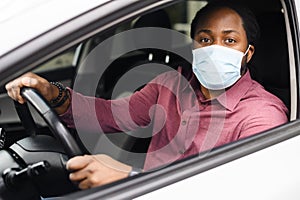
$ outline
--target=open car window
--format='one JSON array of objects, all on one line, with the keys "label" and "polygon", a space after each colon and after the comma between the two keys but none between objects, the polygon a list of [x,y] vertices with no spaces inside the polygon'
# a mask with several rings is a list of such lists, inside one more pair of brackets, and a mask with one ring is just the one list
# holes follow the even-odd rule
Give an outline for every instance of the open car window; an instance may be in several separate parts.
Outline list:
[{"label": "open car window", "polygon": [[[287,12],[281,2],[278,1],[273,4],[265,7],[258,6],[257,2],[247,2],[255,13],[261,28],[261,36],[257,46],[254,58],[249,69],[253,78],[265,87],[264,88],[282,100],[290,112],[288,117],[292,121],[296,119],[296,114],[293,108],[297,107],[297,95],[295,95],[295,88],[297,91],[297,86],[290,78],[296,75],[292,72],[295,66],[291,65],[293,59],[288,47],[291,43],[290,33],[286,24]],[[133,68],[147,63],[167,65],[169,67],[162,71],[151,71],[150,76],[142,79],[146,82],[151,80],[159,74],[169,70],[175,69],[180,65],[188,65],[189,57],[186,59],[174,56],[171,51],[166,53],[150,48],[146,52],[139,60],[134,59],[142,55],[140,49],[126,52],[126,40],[116,38],[111,40],[111,45],[107,49],[108,57],[111,61],[108,67],[103,71],[104,77],[100,78],[97,87],[91,94],[106,99],[114,99],[130,95],[136,91],[139,87],[129,90],[121,84],[118,85],[118,81],[122,81],[122,77],[126,76]],[[132,137],[130,133],[126,135],[120,133],[103,136],[111,142],[113,147],[109,147],[108,142],[101,143],[99,146],[105,146],[104,152],[126,163],[132,164],[138,167],[143,166],[147,148],[151,139],[151,131],[147,135],[145,128],[142,133],[150,137]],[[144,16],[150,15],[162,11],[169,17],[170,24],[166,23],[164,28],[169,28],[175,30],[184,34],[189,35],[189,25],[198,8],[203,6],[208,2],[196,1],[186,1],[156,10],[147,12]],[[237,142],[222,149],[222,147],[207,154],[208,159],[218,155],[225,156],[221,152],[231,149],[230,155],[235,152],[242,156],[250,152],[254,152],[279,142],[270,138],[278,133],[276,130]],[[172,170],[179,166],[184,166],[188,168],[189,164],[202,160],[205,166],[205,156],[196,157],[175,164],[169,168],[154,173],[145,175],[145,179],[138,177],[139,185],[144,181],[156,177],[158,181],[164,172],[169,175],[173,173]],[[107,35],[115,33],[120,34],[134,28],[140,28],[141,26],[135,26],[143,16],[138,16],[132,20],[111,29]],[[170,42],[172,46],[172,50],[179,48],[189,51],[191,42],[187,36],[180,42]],[[99,35],[87,42],[86,48],[94,47],[94,39],[102,42],[106,37],[106,33]],[[114,193],[120,188],[123,192],[116,194],[121,196],[125,189],[130,183],[125,182],[115,186]],[[148,22],[144,24],[145,28],[149,23],[153,27],[155,22],[163,21],[163,18],[156,19],[153,15]],[[144,77],[146,71],[144,67],[141,71],[135,70],[135,77]],[[105,186],[99,193],[99,197],[107,197],[105,191]],[[121,54],[115,53],[115,50],[123,49],[125,53]],[[216,160],[211,166],[217,166],[217,163],[225,161]],[[117,145],[122,151],[111,150]],[[255,147],[250,150],[245,146],[251,146],[253,143]],[[136,40],[132,39],[129,45],[135,44]],[[154,35],[145,35],[144,38],[150,38]],[[156,184],[153,190],[163,185]],[[199,171],[203,172],[207,169],[204,167]],[[267,134],[269,139],[262,140]],[[87,75],[84,70],[78,72]],[[80,92],[87,92],[87,87]],[[178,176],[175,175],[173,180],[177,180]],[[280,37],[280,42],[273,42],[279,39]],[[106,79],[105,74],[110,74]],[[134,183],[132,187],[138,187]],[[88,48],[87,52],[93,51]],[[102,40],[97,38],[103,36]],[[156,52],[160,56],[155,56]],[[232,159],[238,158],[233,156]]]},{"label": "open car window", "polygon": [[[98,34],[82,43],[82,52],[77,70],[74,90],[83,94],[108,99],[117,99],[129,96],[138,91],[160,74],[170,71],[178,70],[178,66],[191,67],[192,56],[191,51],[193,41],[189,38],[190,32],[190,24],[198,9],[206,5],[207,1],[185,1],[146,12]],[[254,3],[246,3],[254,12],[261,27],[260,39],[257,43],[254,56],[249,64],[249,68],[252,78],[264,86],[266,90],[280,98],[289,110],[295,106],[295,97],[291,98],[291,89],[296,87],[290,85],[290,66],[285,18],[282,5],[279,1],[271,7],[264,9],[258,9]],[[104,153],[124,162],[139,167],[143,167],[149,144],[151,140],[153,126],[133,131],[102,135],[98,139],[93,138],[94,143],[87,144],[89,150],[95,153]],[[157,41],[157,37],[162,37],[165,29],[176,31],[177,34],[170,32],[170,37],[163,38],[164,50],[156,44],[149,45],[148,41]],[[160,35],[150,31],[152,27],[163,30]],[[294,119],[293,114],[288,113],[289,119]],[[278,42],[274,43],[277,38],[281,38]],[[268,23],[274,20],[278,23]],[[92,141],[87,136],[86,141]]]}]

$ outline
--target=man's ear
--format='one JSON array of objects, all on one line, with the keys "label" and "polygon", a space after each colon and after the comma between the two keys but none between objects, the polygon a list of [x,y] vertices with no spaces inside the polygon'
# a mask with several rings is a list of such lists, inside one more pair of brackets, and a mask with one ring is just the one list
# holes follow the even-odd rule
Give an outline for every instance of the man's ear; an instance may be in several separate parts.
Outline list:
[{"label": "man's ear", "polygon": [[252,45],[250,45],[248,52],[246,56],[247,56],[246,63],[247,63],[251,60],[253,55],[255,51],[255,47]]}]

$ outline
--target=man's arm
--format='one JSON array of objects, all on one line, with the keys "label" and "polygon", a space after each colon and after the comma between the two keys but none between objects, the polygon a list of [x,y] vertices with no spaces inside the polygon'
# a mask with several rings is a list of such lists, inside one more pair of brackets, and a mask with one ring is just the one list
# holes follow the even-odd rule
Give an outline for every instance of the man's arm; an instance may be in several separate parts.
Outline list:
[{"label": "man's arm", "polygon": [[246,121],[241,133],[240,138],[248,137],[249,136],[274,128],[287,122],[288,121],[287,114],[288,110],[287,109],[283,104],[284,103],[276,104],[271,104],[268,103],[261,105],[255,109],[253,113],[249,115],[249,117],[244,121]]},{"label": "man's arm", "polygon": [[99,98],[84,96],[70,89],[69,88],[71,99],[71,104],[65,113],[61,114],[60,117],[69,128],[74,128],[84,130],[87,132],[102,132],[109,133],[130,131],[148,125],[151,121],[150,108],[156,103],[158,92],[156,87],[148,84],[144,88],[143,90],[135,93],[129,97],[113,100],[107,100]]}]

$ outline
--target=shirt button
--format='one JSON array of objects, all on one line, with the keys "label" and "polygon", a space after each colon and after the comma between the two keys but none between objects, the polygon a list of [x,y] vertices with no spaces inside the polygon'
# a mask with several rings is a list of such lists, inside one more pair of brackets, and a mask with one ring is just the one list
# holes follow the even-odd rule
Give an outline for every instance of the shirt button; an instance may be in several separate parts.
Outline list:
[{"label": "shirt button", "polygon": [[182,155],[185,153],[185,149],[181,149],[180,151],[179,149],[179,154],[183,154]]},{"label": "shirt button", "polygon": [[186,120],[184,120],[180,123],[183,125],[186,125],[187,121],[186,123]]}]

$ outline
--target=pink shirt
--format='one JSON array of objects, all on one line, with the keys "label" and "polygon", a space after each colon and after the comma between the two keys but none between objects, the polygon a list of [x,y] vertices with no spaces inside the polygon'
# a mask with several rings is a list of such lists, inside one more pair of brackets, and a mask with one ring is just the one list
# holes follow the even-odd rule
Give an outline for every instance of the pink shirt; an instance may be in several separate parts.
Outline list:
[{"label": "pink shirt", "polygon": [[144,168],[146,170],[152,169],[198,153],[266,130],[277,126],[287,122],[287,109],[283,103],[275,96],[266,91],[260,84],[251,79],[249,71],[233,86],[217,98],[212,100],[206,100],[200,90],[200,85],[194,75],[189,72],[184,78],[182,69],[180,67],[177,71],[173,71],[161,74],[148,84],[141,91],[134,93],[131,97],[115,100],[105,100],[98,98],[90,97],[86,97],[72,91],[72,105],[68,111],[61,116],[65,123],[71,128],[84,129],[98,133],[102,131],[107,133],[133,130],[141,126],[146,126],[151,122],[153,126],[153,137],[150,144],[146,158]]}]

